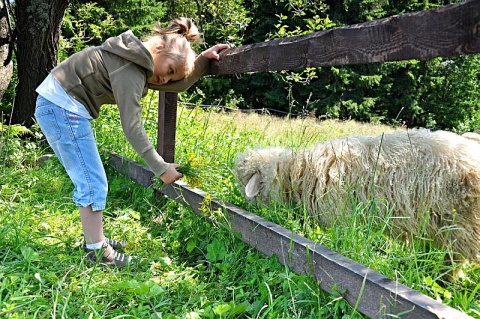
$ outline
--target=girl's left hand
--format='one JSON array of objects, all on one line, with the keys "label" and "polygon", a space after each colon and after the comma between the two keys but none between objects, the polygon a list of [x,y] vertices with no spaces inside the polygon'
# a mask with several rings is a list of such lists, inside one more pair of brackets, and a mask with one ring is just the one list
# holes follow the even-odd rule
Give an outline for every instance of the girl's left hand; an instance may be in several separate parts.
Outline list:
[{"label": "girl's left hand", "polygon": [[209,59],[213,59],[218,60],[220,59],[220,57],[219,53],[224,50],[230,47],[229,46],[228,44],[217,44],[202,52],[202,53],[200,54]]},{"label": "girl's left hand", "polygon": [[170,184],[178,180],[179,179],[184,175],[182,174],[176,170],[180,165],[175,163],[171,163],[169,166],[169,167],[160,177],[161,180],[166,184]]}]

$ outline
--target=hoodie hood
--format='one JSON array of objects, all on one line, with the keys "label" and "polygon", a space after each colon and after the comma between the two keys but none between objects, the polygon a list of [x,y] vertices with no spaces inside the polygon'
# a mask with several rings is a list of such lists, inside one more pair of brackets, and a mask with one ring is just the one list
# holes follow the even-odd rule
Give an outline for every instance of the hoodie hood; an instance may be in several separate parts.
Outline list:
[{"label": "hoodie hood", "polygon": [[153,58],[148,50],[139,39],[135,36],[131,30],[129,30],[117,36],[107,39],[102,45],[102,49],[118,56],[122,57],[122,58],[140,66],[147,70],[147,77],[152,76],[154,67]]}]

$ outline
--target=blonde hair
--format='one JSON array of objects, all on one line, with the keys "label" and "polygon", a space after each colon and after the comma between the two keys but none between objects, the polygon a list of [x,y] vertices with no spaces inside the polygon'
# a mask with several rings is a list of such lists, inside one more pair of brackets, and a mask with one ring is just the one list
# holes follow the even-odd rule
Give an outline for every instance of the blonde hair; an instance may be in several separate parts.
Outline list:
[{"label": "blonde hair", "polygon": [[202,35],[195,24],[191,19],[183,17],[179,17],[170,22],[170,24],[166,27],[161,27],[160,23],[157,23],[153,29],[153,37],[159,37],[165,45],[165,49],[158,53],[170,57],[176,61],[184,64],[184,69],[185,77],[189,76],[193,70],[194,63],[196,55],[195,51],[190,47],[190,42],[197,43],[203,43]]}]

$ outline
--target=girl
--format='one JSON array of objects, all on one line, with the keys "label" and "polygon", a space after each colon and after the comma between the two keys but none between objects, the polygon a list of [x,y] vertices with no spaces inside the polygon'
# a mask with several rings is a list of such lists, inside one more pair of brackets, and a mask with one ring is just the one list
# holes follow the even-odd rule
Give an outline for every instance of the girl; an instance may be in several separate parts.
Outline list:
[{"label": "girl", "polygon": [[88,48],[74,54],[54,68],[37,89],[38,96],[36,106],[35,117],[49,144],[66,170],[74,185],[73,201],[78,206],[85,240],[85,250],[90,261],[103,263],[114,266],[124,266],[131,263],[131,257],[115,251],[123,246],[120,242],[106,238],[103,232],[103,221],[102,212],[106,206],[107,188],[107,180],[94,137],[90,121],[99,117],[101,104],[117,104],[119,111],[122,128],[130,144],[158,177],[167,184],[174,182],[183,176],[176,169],[180,165],[173,163],[167,163],[158,154],[147,136],[142,123],[140,99],[146,95],[148,88],[177,92],[187,89],[207,70],[209,59],[219,59],[219,52],[227,48],[227,44],[218,44],[204,51],[197,58],[189,42],[201,43],[201,37],[195,24],[189,18],[177,18],[164,28],[157,24],[152,37],[142,42],[129,31],[108,39],[102,45]]}]

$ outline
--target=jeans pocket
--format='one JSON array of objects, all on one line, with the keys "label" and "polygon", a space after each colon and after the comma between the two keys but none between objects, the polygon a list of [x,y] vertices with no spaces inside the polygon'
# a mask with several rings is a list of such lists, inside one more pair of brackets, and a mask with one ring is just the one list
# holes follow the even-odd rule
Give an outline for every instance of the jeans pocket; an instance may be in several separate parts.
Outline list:
[{"label": "jeans pocket", "polygon": [[93,132],[90,121],[87,119],[83,117],[73,113],[69,111],[66,111],[65,113],[69,124],[76,139],[89,139],[93,138]]},{"label": "jeans pocket", "polygon": [[35,117],[40,127],[48,142],[52,143],[59,140],[61,136],[61,132],[58,124],[53,110],[49,108],[43,108],[39,107],[35,112]]}]

